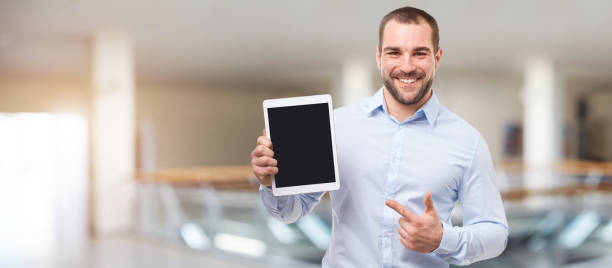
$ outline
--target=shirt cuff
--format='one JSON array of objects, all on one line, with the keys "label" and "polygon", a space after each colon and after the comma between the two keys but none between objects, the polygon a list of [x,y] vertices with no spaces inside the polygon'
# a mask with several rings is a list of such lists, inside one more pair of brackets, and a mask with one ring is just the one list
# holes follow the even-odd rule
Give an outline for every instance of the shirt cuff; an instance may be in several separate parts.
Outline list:
[{"label": "shirt cuff", "polygon": [[260,189],[261,196],[265,204],[269,205],[272,208],[277,209],[277,205],[278,203],[276,198],[273,194],[272,188],[262,185],[260,185]]},{"label": "shirt cuff", "polygon": [[455,228],[454,229],[452,225],[442,222],[443,228],[443,235],[439,247],[432,252],[434,253],[444,255],[452,254],[456,251],[459,240],[459,230]]},{"label": "shirt cuff", "polygon": [[278,213],[283,210],[290,196],[274,196],[273,192],[271,187],[260,185],[260,194],[261,192],[262,199],[267,206],[273,210],[273,211]]},{"label": "shirt cuff", "polygon": [[260,190],[262,190],[266,191],[271,194],[272,194],[272,187],[266,186],[260,184]]}]

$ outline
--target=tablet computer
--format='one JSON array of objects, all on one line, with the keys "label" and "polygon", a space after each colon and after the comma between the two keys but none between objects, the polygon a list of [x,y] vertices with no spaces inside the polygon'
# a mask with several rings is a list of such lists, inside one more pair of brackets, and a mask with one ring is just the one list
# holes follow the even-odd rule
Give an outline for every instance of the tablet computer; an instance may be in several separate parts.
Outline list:
[{"label": "tablet computer", "polygon": [[268,99],[263,102],[266,132],[267,137],[272,141],[274,156],[278,164],[278,173],[273,177],[272,184],[273,195],[277,196],[336,190],[339,189],[339,183],[333,115],[332,100],[330,95],[309,96],[277,99]]}]

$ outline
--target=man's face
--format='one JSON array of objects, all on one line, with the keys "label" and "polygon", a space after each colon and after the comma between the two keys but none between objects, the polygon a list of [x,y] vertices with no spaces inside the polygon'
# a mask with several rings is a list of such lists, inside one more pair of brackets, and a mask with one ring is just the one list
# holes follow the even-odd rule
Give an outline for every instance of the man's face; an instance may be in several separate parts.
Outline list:
[{"label": "man's face", "polygon": [[419,103],[428,92],[433,82],[437,68],[439,64],[442,52],[441,48],[434,52],[432,40],[432,31],[430,26],[424,20],[418,24],[403,24],[391,19],[386,25],[384,29],[383,39],[381,43],[382,49],[377,48],[377,62],[385,88],[389,91],[396,101],[403,104],[408,105]]}]

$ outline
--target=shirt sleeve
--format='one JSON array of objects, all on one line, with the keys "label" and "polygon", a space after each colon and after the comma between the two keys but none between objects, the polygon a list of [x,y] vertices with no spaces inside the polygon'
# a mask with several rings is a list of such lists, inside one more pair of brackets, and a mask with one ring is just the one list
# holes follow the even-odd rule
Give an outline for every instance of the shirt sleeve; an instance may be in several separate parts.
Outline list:
[{"label": "shirt sleeve", "polygon": [[275,218],[285,223],[292,223],[297,221],[311,212],[314,207],[321,199],[324,193],[324,192],[309,193],[284,196],[274,196],[271,188],[261,185],[260,186],[260,196],[267,211]]},{"label": "shirt sleeve", "polygon": [[506,246],[509,232],[502,200],[500,194],[493,181],[495,173],[488,148],[484,140],[481,136],[477,143],[473,159],[459,187],[459,200],[463,215],[463,227],[455,227],[449,222],[443,224],[443,236],[439,248],[432,252],[453,265],[466,265],[474,262],[496,257],[502,253]]}]

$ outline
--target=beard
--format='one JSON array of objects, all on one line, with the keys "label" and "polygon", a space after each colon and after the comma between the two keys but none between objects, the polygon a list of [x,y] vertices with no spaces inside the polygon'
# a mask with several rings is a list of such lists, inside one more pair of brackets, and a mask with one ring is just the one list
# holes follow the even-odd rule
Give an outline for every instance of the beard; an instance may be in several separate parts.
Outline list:
[{"label": "beard", "polygon": [[427,94],[431,87],[433,83],[433,76],[429,79],[424,82],[414,98],[410,99],[403,98],[400,94],[398,89],[393,85],[393,79],[406,78],[410,78],[423,79],[427,76],[422,72],[414,71],[407,73],[401,71],[397,71],[399,72],[392,73],[389,77],[384,79],[383,83],[385,87],[393,97],[397,101],[405,105],[412,105],[420,102]]}]

